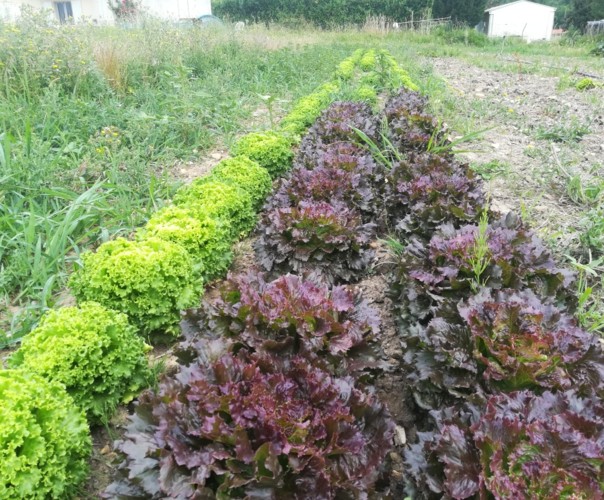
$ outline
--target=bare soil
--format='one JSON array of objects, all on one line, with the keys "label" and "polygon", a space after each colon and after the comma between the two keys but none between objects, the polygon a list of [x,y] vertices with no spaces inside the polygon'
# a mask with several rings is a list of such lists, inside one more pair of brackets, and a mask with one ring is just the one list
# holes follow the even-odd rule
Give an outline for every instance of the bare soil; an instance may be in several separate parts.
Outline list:
[{"label": "bare soil", "polygon": [[[507,167],[505,172],[491,180],[488,185],[494,209],[504,213],[511,210],[524,212],[535,229],[548,238],[562,252],[576,250],[584,206],[574,203],[568,196],[566,187],[570,176],[578,176],[584,184],[600,182],[604,171],[604,87],[581,92],[574,87],[560,88],[561,78],[527,74],[513,74],[487,70],[453,58],[432,60],[435,73],[445,80],[460,104],[457,112],[460,118],[475,119],[479,129],[495,127],[485,132],[478,144],[470,146],[480,151],[459,155],[472,164],[483,165],[496,161]],[[562,141],[540,137],[549,134],[568,138]],[[570,137],[575,131],[586,130],[585,134],[575,140]]]}]

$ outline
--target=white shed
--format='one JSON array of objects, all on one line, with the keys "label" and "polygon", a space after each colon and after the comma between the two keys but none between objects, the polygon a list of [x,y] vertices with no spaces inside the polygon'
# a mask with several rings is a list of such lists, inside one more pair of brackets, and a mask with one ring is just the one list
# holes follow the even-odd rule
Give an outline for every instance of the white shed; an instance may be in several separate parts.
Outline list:
[{"label": "white shed", "polygon": [[[77,22],[85,19],[101,23],[114,23],[114,17],[107,4],[107,0],[82,0],[60,1],[36,0],[0,0],[0,19],[13,20],[19,16],[22,6],[27,5],[36,9],[43,9],[49,11],[58,21],[63,22],[72,19]],[[184,18],[194,18],[212,13],[211,0],[141,0],[141,6],[144,11],[156,17],[172,20],[176,20]]]},{"label": "white shed", "polygon": [[551,40],[556,8],[541,4],[525,0],[520,0],[490,8],[485,11],[484,24],[484,31],[490,37],[517,36],[529,41],[542,40]]}]

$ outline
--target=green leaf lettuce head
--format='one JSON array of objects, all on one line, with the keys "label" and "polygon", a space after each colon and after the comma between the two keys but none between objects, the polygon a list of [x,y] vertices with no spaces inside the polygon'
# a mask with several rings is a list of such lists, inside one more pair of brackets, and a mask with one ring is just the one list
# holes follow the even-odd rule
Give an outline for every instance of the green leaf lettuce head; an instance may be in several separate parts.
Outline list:
[{"label": "green leaf lettuce head", "polygon": [[101,244],[96,253],[90,252],[82,255],[82,267],[73,274],[69,282],[69,286],[79,302],[86,301],[95,301],[107,307],[127,314],[133,324],[145,335],[156,332],[178,334],[178,326],[180,319],[180,311],[195,305],[202,293],[202,281],[196,276],[191,258],[183,246],[156,238],[134,242],[121,238]]},{"label": "green leaf lettuce head", "polygon": [[236,144],[232,152],[235,155],[246,156],[257,163],[268,171],[272,178],[276,178],[290,169],[293,161],[294,154],[292,150],[293,138],[288,134],[271,131],[246,134]]},{"label": "green leaf lettuce head", "polygon": [[144,228],[139,231],[137,235],[139,239],[157,238],[179,244],[189,252],[205,282],[224,274],[230,265],[232,259],[231,244],[231,229],[230,224],[219,219],[214,219],[206,214],[198,213],[186,207],[170,206],[160,210],[153,215]]},{"label": "green leaf lettuce head", "polygon": [[250,194],[242,188],[232,184],[214,180],[208,180],[204,178],[199,178],[189,185],[183,187],[176,194],[174,201],[177,206],[191,210],[198,217],[207,216],[228,223],[231,227],[231,235],[234,240],[250,232],[256,223],[256,215],[253,200]]},{"label": "green leaf lettuce head", "polygon": [[234,184],[249,193],[252,198],[255,208],[259,209],[263,204],[272,187],[271,177],[268,171],[257,163],[244,156],[238,156],[238,157],[226,159],[222,161],[213,169],[211,175],[207,178],[212,180]]},{"label": "green leaf lettuce head", "polygon": [[73,497],[75,488],[86,478],[88,470],[88,458],[92,449],[88,426],[85,417],[59,383],[49,381],[38,375],[19,370],[0,370],[0,498],[4,500],[43,499],[67,499]]},{"label": "green leaf lettuce head", "polygon": [[44,315],[39,324],[23,341],[21,347],[9,361],[9,365],[63,384],[74,401],[93,422],[106,421],[119,403],[131,401],[149,382],[151,375],[145,353],[147,346],[129,323],[126,315],[105,308],[95,302],[86,302],[79,307],[68,307],[50,311]]}]

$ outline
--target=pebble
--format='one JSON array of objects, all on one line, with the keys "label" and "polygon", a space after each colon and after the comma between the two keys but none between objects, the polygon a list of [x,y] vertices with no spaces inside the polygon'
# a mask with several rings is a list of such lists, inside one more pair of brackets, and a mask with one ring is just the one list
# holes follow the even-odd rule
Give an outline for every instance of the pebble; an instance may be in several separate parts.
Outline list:
[{"label": "pebble", "polygon": [[395,441],[397,444],[402,446],[406,444],[407,440],[406,437],[406,433],[403,427],[397,425],[395,429],[396,433],[395,434]]}]

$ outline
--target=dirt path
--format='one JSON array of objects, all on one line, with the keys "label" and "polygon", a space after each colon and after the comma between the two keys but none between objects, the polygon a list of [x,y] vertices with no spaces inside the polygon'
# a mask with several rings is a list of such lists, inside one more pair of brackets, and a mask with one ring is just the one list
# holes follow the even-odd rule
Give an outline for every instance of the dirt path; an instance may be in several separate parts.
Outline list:
[{"label": "dirt path", "polygon": [[435,72],[445,80],[458,105],[456,111],[461,119],[473,120],[478,129],[496,127],[484,134],[480,143],[474,146],[481,151],[460,155],[480,170],[493,169],[493,178],[487,183],[494,208],[503,212],[511,210],[521,211],[536,229],[563,252],[576,250],[578,245],[578,233],[583,213],[586,207],[572,201],[567,192],[568,179],[576,175],[584,185],[601,181],[604,174],[604,88],[580,92],[573,87],[562,89],[558,78],[527,74],[513,74],[486,70],[457,59],[449,58],[432,61]]}]

